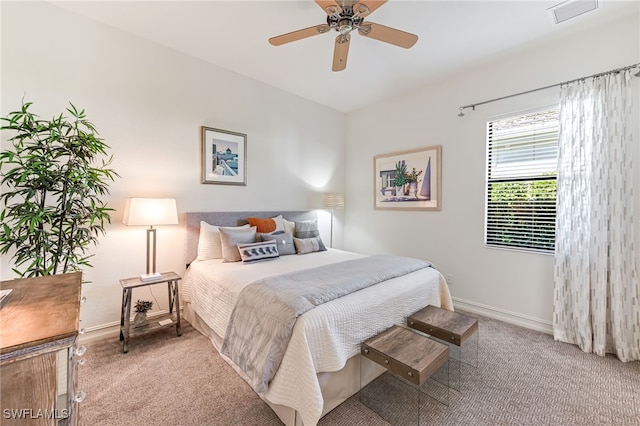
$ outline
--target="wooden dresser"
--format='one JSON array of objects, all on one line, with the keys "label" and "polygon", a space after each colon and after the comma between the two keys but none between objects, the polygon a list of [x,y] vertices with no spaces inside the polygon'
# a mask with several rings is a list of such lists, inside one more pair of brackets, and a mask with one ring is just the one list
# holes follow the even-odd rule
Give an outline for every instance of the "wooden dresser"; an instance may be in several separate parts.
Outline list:
[{"label": "wooden dresser", "polygon": [[0,312],[0,425],[12,426],[43,425],[65,426],[78,424],[78,404],[84,397],[84,393],[77,390],[77,366],[84,362],[80,357],[84,352],[84,347],[76,348],[76,343],[79,332],[79,317],[81,298],[82,276],[79,272],[67,274],[0,282],[0,289],[13,289],[2,303]]}]

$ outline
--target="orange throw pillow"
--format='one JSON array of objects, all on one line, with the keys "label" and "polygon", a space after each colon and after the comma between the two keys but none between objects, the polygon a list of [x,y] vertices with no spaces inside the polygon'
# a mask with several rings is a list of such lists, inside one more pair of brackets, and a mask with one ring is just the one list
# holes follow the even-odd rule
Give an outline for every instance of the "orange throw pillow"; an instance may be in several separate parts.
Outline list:
[{"label": "orange throw pillow", "polygon": [[276,230],[276,223],[274,219],[268,218],[262,218],[250,217],[246,219],[251,226],[257,226],[257,233],[268,233],[272,232]]}]

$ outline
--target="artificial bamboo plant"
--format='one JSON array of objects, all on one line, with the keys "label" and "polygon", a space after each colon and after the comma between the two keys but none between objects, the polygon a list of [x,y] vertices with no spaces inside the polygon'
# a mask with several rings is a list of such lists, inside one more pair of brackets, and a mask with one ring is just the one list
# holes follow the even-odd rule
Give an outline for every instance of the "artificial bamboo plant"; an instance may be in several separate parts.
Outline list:
[{"label": "artificial bamboo plant", "polygon": [[87,120],[84,110],[78,110],[72,103],[66,110],[71,117],[61,114],[49,120],[43,120],[29,110],[33,103],[23,101],[21,109],[1,118],[3,132],[9,131],[12,136],[4,144],[12,144],[12,149],[3,149],[0,155],[0,172],[2,188],[0,199],[2,203],[0,241],[0,254],[11,253],[14,264],[13,270],[20,277],[29,277],[58,274],[76,271],[84,267],[91,267],[89,260],[92,255],[88,253],[89,246],[97,244],[98,236],[105,233],[104,222],[110,222],[109,209],[102,198],[109,193],[107,184],[118,176],[109,166],[113,158],[107,154],[108,145],[100,138],[93,124]]}]

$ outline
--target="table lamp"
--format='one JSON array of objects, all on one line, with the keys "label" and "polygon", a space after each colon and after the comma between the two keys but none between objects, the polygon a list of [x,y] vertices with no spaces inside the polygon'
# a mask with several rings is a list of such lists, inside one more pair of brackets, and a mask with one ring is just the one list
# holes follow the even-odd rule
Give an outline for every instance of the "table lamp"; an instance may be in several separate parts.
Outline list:
[{"label": "table lamp", "polygon": [[160,225],[167,225],[178,224],[176,201],[172,198],[127,198],[123,218],[123,223],[128,226],[150,226],[147,230],[146,273],[139,276],[142,281],[149,281],[160,278],[161,274],[156,271],[156,230],[153,226]]}]

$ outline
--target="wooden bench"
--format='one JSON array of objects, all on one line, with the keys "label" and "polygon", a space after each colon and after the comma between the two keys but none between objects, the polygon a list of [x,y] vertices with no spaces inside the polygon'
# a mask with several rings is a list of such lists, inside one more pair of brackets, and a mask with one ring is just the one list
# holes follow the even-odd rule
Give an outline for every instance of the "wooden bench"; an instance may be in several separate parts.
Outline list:
[{"label": "wooden bench", "polygon": [[[361,344],[361,355],[384,368],[386,372],[370,383],[361,383],[360,401],[391,423],[405,423],[409,422],[419,424],[420,411],[425,399],[423,395],[437,400],[447,405],[449,396],[448,385],[448,369],[449,347],[407,327],[396,325],[367,340]],[[365,367],[366,360],[361,360],[361,369]],[[427,380],[433,376],[439,381]],[[406,418],[400,421],[398,416]],[[366,375],[361,370],[361,377]],[[406,417],[412,418],[407,422]]]},{"label": "wooden bench", "polygon": [[[452,363],[450,367],[451,375],[450,384],[453,389],[460,390],[460,362],[477,367],[478,347],[478,320],[469,316],[430,305],[407,317],[407,326],[427,334],[451,345],[458,348],[451,351]],[[462,351],[465,346],[466,354]],[[465,345],[470,338],[469,345]]]}]

